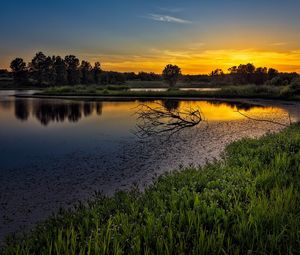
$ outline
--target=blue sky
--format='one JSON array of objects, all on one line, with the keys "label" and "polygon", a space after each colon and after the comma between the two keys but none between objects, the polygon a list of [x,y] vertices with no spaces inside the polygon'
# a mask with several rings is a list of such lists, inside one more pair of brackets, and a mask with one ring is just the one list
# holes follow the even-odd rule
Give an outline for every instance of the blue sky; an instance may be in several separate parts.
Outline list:
[{"label": "blue sky", "polygon": [[27,62],[36,51],[43,51],[49,55],[58,54],[62,55],[74,54],[83,59],[102,62],[104,68],[125,71],[137,71],[141,69],[148,71],[157,71],[165,64],[172,62],[181,64],[186,72],[201,73],[220,66],[226,68],[233,64],[244,61],[248,61],[259,64],[265,59],[266,64],[285,70],[299,70],[298,62],[300,58],[300,35],[299,31],[300,21],[300,1],[292,0],[254,0],[250,1],[220,0],[201,1],[165,0],[112,0],[108,1],[98,0],[63,0],[57,1],[11,0],[1,2],[0,17],[0,67],[7,68],[11,59],[18,56],[23,57]]}]

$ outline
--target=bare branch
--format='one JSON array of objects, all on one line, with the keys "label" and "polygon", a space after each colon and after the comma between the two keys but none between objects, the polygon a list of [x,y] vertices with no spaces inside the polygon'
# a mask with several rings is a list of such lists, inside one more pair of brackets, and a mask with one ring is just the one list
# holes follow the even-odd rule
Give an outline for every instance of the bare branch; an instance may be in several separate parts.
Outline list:
[{"label": "bare branch", "polygon": [[234,112],[237,112],[248,119],[261,122],[266,122],[274,124],[279,125],[286,127],[287,127],[292,124],[291,119],[289,114],[289,120],[290,124],[289,125],[282,123],[270,120],[262,119],[257,119],[249,116],[243,113],[238,110]]},{"label": "bare branch", "polygon": [[197,109],[188,108],[190,109],[184,109],[180,111],[176,109],[169,109],[165,108],[162,104],[157,103],[155,107],[151,107],[148,105],[142,104],[138,106],[138,109],[135,114],[137,115],[137,122],[135,134],[140,138],[147,138],[154,135],[161,135],[166,134],[170,137],[183,129],[195,126],[199,124],[203,120],[201,111],[197,107]]}]

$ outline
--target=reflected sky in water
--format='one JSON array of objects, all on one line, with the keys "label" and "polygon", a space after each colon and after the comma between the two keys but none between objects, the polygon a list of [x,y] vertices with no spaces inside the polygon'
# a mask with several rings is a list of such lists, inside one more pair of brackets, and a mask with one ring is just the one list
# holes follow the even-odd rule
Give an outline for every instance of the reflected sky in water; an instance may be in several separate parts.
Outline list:
[{"label": "reflected sky in water", "polygon": [[[8,96],[8,92],[0,92],[0,166],[0,170],[25,166],[36,161],[42,161],[54,157],[62,157],[73,152],[94,150],[100,147],[113,155],[116,145],[121,142],[133,139],[137,139],[132,133],[135,127],[136,122],[135,109],[142,103],[138,101],[104,102],[75,101],[77,100],[18,98]],[[204,116],[207,121],[233,121],[245,118],[235,111],[239,110],[248,114],[258,116],[272,112],[285,114],[284,110],[278,108],[255,106],[238,103],[228,103],[213,101],[209,102],[205,101],[189,101],[167,100],[165,101],[153,101],[141,102],[150,106],[155,106],[158,102],[168,109],[184,109],[190,107],[195,107],[200,108]]]}]

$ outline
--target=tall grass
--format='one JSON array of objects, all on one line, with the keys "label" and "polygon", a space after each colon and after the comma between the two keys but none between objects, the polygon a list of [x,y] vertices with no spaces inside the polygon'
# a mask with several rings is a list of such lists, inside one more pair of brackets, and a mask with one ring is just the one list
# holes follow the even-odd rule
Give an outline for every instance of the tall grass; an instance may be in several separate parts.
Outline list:
[{"label": "tall grass", "polygon": [[300,124],[290,127],[278,134],[270,134],[258,139],[244,139],[228,146],[221,161],[212,163],[201,168],[188,168],[161,177],[142,193],[135,189],[129,192],[120,192],[109,198],[98,194],[95,198],[86,205],[80,204],[74,210],[62,212],[39,226],[30,234],[22,239],[11,239],[3,250],[3,254],[299,254],[300,249]]},{"label": "tall grass", "polygon": [[256,98],[279,99],[285,99],[300,100],[300,95],[298,87],[294,86],[282,86],[260,85],[251,85],[229,86],[225,86],[216,91],[184,91],[177,89],[170,89],[166,91],[130,91],[128,86],[120,85],[115,85],[103,86],[91,85],[87,86],[80,85],[76,86],[66,86],[49,88],[37,95],[64,96],[89,96],[122,97],[151,97],[155,98],[164,97],[183,97],[190,98],[194,97],[223,98]]}]

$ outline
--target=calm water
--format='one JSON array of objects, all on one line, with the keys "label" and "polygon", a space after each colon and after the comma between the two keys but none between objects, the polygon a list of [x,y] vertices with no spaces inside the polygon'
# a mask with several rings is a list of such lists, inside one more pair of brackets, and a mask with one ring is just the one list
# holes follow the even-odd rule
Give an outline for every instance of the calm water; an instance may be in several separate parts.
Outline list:
[{"label": "calm water", "polygon": [[[288,123],[288,112],[293,121],[299,120],[299,105],[257,101],[254,105],[242,103],[233,103],[201,101],[178,101],[174,100],[146,102],[132,101],[120,102],[82,101],[54,99],[17,98],[11,95],[33,92],[0,91],[0,241],[6,235],[22,228],[26,229],[56,211],[61,206],[65,207],[73,204],[77,201],[87,199],[96,191],[102,190],[109,195],[115,190],[129,187],[136,182],[142,187],[150,183],[155,176],[180,167],[192,164],[202,165],[209,160],[219,157],[220,153],[228,143],[246,136],[255,137],[260,136],[270,131],[278,131],[283,127],[266,122],[257,122],[243,117],[238,110],[250,117]],[[156,138],[140,141],[134,134],[137,116],[134,114],[141,103],[151,106],[161,103],[167,109],[176,109],[200,108],[206,121],[196,127],[184,131],[166,141]]]},{"label": "calm water", "polygon": [[[50,157],[59,157],[80,151],[88,152],[100,147],[104,150],[113,152],[115,148],[116,143],[126,140],[133,140],[137,138],[132,134],[136,123],[136,107],[142,103],[137,101],[127,102],[93,102],[75,101],[56,99],[30,99],[16,98],[10,95],[29,93],[34,91],[21,92],[11,91],[0,91],[0,140],[1,144],[0,151],[0,169],[4,170],[16,167],[23,167],[36,162],[46,160]],[[191,107],[200,107],[206,119],[211,122],[218,121],[233,121],[245,118],[235,111],[239,109],[251,115],[271,114],[278,113],[284,114],[283,110],[279,108],[253,106],[249,105],[209,102],[204,101],[196,102],[170,100],[162,103],[167,107],[175,107],[184,109]],[[148,102],[147,105],[154,105],[154,102]]]}]

